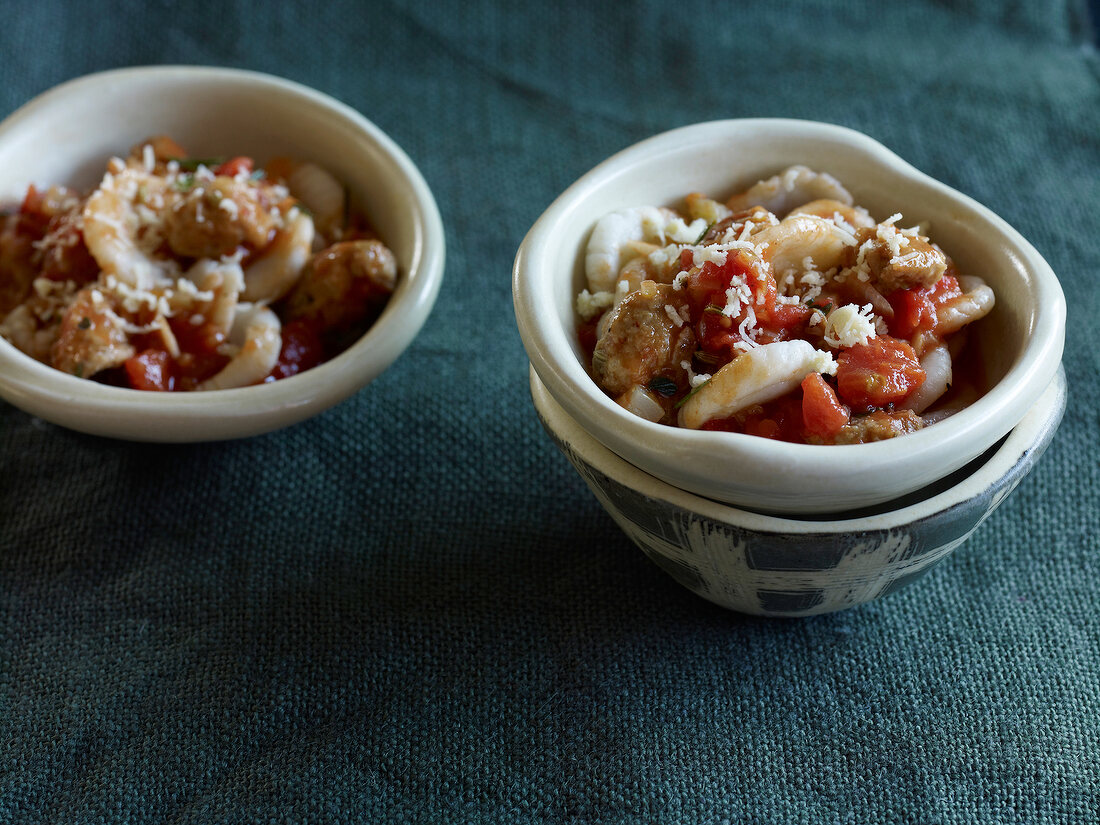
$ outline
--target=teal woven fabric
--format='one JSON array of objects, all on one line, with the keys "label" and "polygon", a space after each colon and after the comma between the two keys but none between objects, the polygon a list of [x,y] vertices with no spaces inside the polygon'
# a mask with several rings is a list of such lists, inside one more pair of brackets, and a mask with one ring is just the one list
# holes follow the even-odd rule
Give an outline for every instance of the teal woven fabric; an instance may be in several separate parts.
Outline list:
[{"label": "teal woven fabric", "polygon": [[[447,229],[445,286],[424,330],[391,370],[341,406],[286,431],[228,444],[136,446],[62,430],[0,402],[0,822],[942,823],[1096,823],[1100,817],[1100,433],[1096,318],[1100,317],[1100,64],[1085,2],[999,2],[583,3],[253,3],[239,2],[72,4],[46,0],[2,6],[0,116],[56,83],[87,72],[126,65],[185,63],[248,67],[308,84],[360,110],[406,148],[435,192]],[[649,562],[617,529],[539,427],[527,390],[527,365],[511,309],[510,264],[524,233],[557,193],[603,158],[646,136],[697,120],[773,115],[831,121],[866,132],[921,169],[992,208],[1026,236],[1055,268],[1070,301],[1065,360],[1071,399],[1061,430],[1037,469],[969,541],[919,582],[878,603],[821,618],[775,622],[728,613],[690,594]]]}]

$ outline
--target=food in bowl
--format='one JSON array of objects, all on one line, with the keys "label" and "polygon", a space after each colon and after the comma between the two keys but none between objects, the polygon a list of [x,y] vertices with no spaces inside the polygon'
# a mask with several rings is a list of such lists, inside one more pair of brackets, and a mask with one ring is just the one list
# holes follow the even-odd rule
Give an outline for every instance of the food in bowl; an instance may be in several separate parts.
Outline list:
[{"label": "food in bowl", "polygon": [[348,205],[343,185],[319,165],[277,156],[260,169],[251,157],[193,158],[171,138],[161,135],[136,144],[126,158],[112,158],[98,187],[85,195],[63,186],[29,187],[21,203],[7,212],[0,227],[0,334],[29,356],[71,375],[131,389],[169,391],[231,389],[285,378],[333,358],[362,336],[385,306],[398,278],[395,255]]},{"label": "food in bowl", "polygon": [[[936,482],[983,453],[1014,427],[1050,382],[1058,367],[1064,339],[1065,301],[1056,276],[1036,250],[1004,220],[965,195],[926,175],[868,136],[830,124],[778,119],[747,119],[693,124],[645,139],[600,163],[565,190],[534,223],[516,254],[512,287],[518,328],[531,364],[555,400],[594,438],[633,465],[675,487],[736,506],[769,513],[833,514],[886,502]],[[796,162],[843,180],[856,202],[881,219],[903,210],[909,224],[928,225],[934,240],[955,259],[959,272],[979,274],[996,294],[997,309],[967,329],[985,379],[985,394],[950,417],[900,438],[850,445],[800,444],[743,434],[671,427],[647,420],[621,407],[592,380],[577,331],[576,297],[585,286],[585,248],[599,219],[612,211],[647,204],[676,204],[692,191],[724,194],[740,191]]]},{"label": "food in bowl", "polygon": [[958,273],[952,259],[918,225],[904,229],[900,212],[876,221],[835,177],[794,165],[721,203],[696,192],[685,196],[681,210],[648,206],[615,210],[597,221],[588,240],[584,262],[587,287],[577,296],[578,332],[594,381],[622,406],[646,420],[691,429],[728,431],[808,444],[860,444],[910,434],[969,405],[984,390],[979,359],[966,351],[967,325],[986,316],[995,305],[994,291],[979,277]]}]

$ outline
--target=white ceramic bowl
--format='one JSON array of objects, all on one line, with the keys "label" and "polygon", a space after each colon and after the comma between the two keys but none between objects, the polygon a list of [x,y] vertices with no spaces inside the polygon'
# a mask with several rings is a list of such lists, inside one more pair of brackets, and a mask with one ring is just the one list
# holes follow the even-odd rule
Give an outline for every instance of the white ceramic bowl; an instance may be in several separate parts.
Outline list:
[{"label": "white ceramic bowl", "polygon": [[170,442],[216,440],[254,435],[299,422],[343,400],[373,380],[405,350],[425,322],[440,288],[446,244],[439,212],[429,188],[408,156],[380,129],[351,108],[304,86],[259,73],[207,67],[147,67],[106,72],[73,80],[36,97],[0,124],[0,202],[21,199],[28,183],[93,187],[101,178],[108,159],[148,136],[168,133],[196,157],[249,154],[262,162],[279,154],[320,163],[348,186],[352,198],[395,254],[399,267],[399,283],[382,315],[357,343],[329,362],[278,382],[236,389],[199,393],[154,393],[107,386],[74,377],[34,361],[0,338],[0,396],[16,406],[43,419],[80,431],[126,439]]},{"label": "white ceramic bowl", "polygon": [[[806,121],[761,119],[708,122],[667,132],[630,147],[596,167],[567,189],[534,224],[518,251],[513,274],[514,305],[521,336],[532,365],[550,393],[583,428],[621,457],[676,487],[754,510],[788,513],[839,512],[888,500],[923,487],[963,466],[1004,436],[1035,402],[1059,367],[1064,337],[1065,301],[1056,277],[1034,248],[1004,221],[969,198],[924,175],[869,137],[843,127]],[[879,219],[901,211],[906,225],[928,221],[931,235],[956,261],[962,274],[981,275],[996,293],[995,312],[975,325],[992,388],[974,405],[950,418],[904,438],[851,446],[821,446],[784,443],[747,435],[679,429],[651,423],[631,414],[608,398],[588,375],[575,329],[574,299],[583,286],[583,255],[588,236],[599,217],[616,209],[645,205],[675,205],[692,190],[723,198],[797,162],[834,175]]]},{"label": "white ceramic bowl", "polygon": [[1066,405],[1065,373],[1059,372],[1009,435],[962,469],[918,493],[859,515],[833,520],[798,519],[764,515],[731,507],[677,489],[627,463],[597,441],[558,404],[532,370],[530,391],[544,427],[610,515],[646,555],[681,584],[706,599],[739,612],[772,616],[800,616],[837,611],[886,596],[914,581],[960,545],[1000,505],[1035,464],[1054,435]]}]

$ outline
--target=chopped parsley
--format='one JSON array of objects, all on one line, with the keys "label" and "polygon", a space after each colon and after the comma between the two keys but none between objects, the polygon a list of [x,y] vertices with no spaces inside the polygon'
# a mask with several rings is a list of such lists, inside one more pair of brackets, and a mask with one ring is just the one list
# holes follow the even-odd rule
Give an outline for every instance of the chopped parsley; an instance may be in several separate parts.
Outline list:
[{"label": "chopped parsley", "polygon": [[709,382],[709,378],[708,381],[702,383],[696,386],[686,395],[674,405],[674,409],[678,410],[703,387]]},{"label": "chopped parsley", "polygon": [[173,158],[170,160],[175,160],[181,170],[191,172],[197,171],[200,166],[204,166],[208,168],[213,169],[225,162],[226,158],[222,157],[214,157],[210,158],[203,158],[187,159]]},{"label": "chopped parsley", "polygon": [[180,175],[174,183],[173,185],[176,190],[182,192],[190,191],[195,185],[195,175],[189,172],[188,174]]}]

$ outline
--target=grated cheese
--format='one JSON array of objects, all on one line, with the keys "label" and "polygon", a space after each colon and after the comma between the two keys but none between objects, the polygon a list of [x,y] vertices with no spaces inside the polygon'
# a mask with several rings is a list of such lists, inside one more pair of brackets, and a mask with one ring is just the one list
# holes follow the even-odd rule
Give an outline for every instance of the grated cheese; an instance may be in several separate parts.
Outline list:
[{"label": "grated cheese", "polygon": [[697,219],[690,224],[686,224],[682,218],[675,218],[667,223],[664,228],[663,235],[674,242],[683,243],[691,243],[698,239],[707,228],[707,222],[701,218]]},{"label": "grated cheese", "polygon": [[832,311],[826,318],[824,338],[825,343],[835,347],[847,348],[863,343],[876,336],[877,331],[871,303],[860,307],[854,304],[847,304]]},{"label": "grated cheese", "polygon": [[610,308],[615,303],[615,294],[608,291],[598,291],[592,294],[585,288],[576,298],[576,311],[583,320],[588,321]]},{"label": "grated cheese", "polygon": [[725,294],[727,301],[722,310],[722,314],[731,318],[736,317],[740,312],[742,306],[748,304],[752,300],[751,289],[741,276],[735,276]]},{"label": "grated cheese", "polygon": [[674,244],[669,244],[648,254],[648,261],[660,270],[670,265],[680,257],[681,246]]}]

